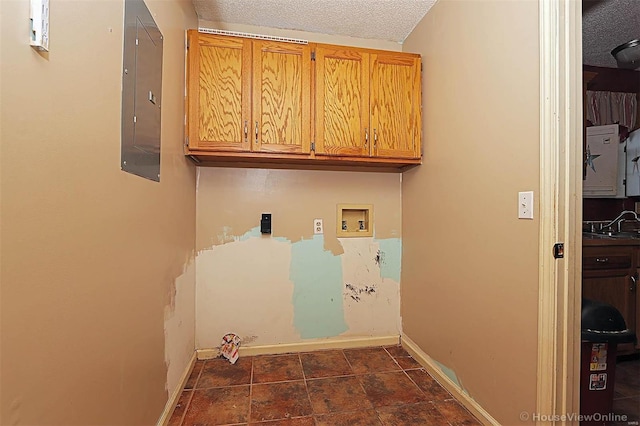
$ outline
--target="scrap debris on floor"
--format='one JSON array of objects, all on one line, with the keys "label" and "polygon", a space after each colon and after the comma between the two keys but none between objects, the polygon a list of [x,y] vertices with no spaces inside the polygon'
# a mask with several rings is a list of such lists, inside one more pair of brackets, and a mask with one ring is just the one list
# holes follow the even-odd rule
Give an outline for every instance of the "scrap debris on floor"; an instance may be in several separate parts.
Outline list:
[{"label": "scrap debris on floor", "polygon": [[400,346],[336,350],[327,350],[303,353],[242,357],[233,365],[224,359],[198,360],[194,368],[170,420],[170,426],[219,425],[288,425],[292,426],[389,425],[401,426],[430,425],[481,425],[478,421],[443,388]]}]

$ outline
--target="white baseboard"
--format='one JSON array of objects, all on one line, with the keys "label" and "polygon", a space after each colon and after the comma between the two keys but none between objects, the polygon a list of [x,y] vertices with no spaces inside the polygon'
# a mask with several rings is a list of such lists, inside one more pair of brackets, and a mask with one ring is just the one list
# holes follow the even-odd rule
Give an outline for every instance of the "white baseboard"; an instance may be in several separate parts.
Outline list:
[{"label": "white baseboard", "polygon": [[[240,356],[251,356],[269,354],[277,354],[301,352],[328,349],[344,349],[374,346],[385,346],[398,345],[400,340],[400,336],[394,335],[392,336],[328,339],[282,344],[255,346],[240,346]],[[219,349],[200,349],[196,351],[198,359],[210,359],[219,356]]]},{"label": "white baseboard", "polygon": [[449,391],[457,400],[485,425],[498,426],[501,424],[496,420],[480,405],[465,392],[444,373],[433,359],[423,351],[420,348],[414,341],[404,334],[401,335],[401,345],[435,378],[437,382]]},{"label": "white baseboard", "polygon": [[182,375],[178,385],[167,402],[164,409],[162,414],[157,422],[157,426],[167,426],[184,388],[192,371],[196,361],[198,353],[194,352],[189,363],[186,368]]}]

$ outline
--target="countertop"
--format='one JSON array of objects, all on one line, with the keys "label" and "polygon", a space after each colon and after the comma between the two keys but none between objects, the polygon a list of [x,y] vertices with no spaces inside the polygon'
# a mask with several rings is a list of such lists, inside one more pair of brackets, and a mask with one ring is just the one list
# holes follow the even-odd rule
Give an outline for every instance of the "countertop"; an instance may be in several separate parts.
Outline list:
[{"label": "countertop", "polygon": [[636,237],[607,236],[599,234],[583,233],[583,239],[582,237],[583,246],[640,246],[640,234]]}]

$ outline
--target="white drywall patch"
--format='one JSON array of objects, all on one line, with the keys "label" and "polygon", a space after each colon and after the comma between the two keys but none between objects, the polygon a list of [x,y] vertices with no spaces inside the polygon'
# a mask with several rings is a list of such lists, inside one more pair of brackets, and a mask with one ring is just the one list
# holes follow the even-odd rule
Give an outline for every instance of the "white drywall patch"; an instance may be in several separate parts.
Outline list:
[{"label": "white drywall patch", "polygon": [[192,258],[186,265],[182,274],[176,278],[174,285],[174,293],[171,298],[172,303],[165,307],[164,323],[165,343],[165,362],[167,366],[167,375],[166,388],[170,395],[180,384],[180,379],[192,357],[195,347],[195,264]]},{"label": "white drywall patch", "polygon": [[399,282],[388,278],[382,278],[379,253],[380,247],[379,243],[370,238],[345,238],[340,240],[344,250],[342,258],[343,281],[344,285],[343,294],[345,318],[349,330],[343,335],[365,335],[370,336],[393,335],[400,333],[400,305]]},{"label": "white drywall patch", "polygon": [[288,277],[291,260],[291,242],[258,236],[239,240],[201,251],[196,258],[196,281],[197,285],[196,316],[196,348],[213,348],[219,346],[221,337],[228,332],[233,332],[244,338],[250,337],[253,345],[267,345],[300,341],[300,336],[293,324],[293,284]]}]

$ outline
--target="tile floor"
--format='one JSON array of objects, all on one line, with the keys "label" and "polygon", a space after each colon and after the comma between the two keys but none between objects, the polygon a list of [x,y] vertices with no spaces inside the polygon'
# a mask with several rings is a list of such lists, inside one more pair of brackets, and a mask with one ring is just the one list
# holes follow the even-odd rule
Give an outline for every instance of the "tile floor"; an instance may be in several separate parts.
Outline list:
[{"label": "tile floor", "polygon": [[629,425],[633,424],[638,425],[640,422],[640,359],[636,358],[635,359],[619,360],[616,366],[616,373],[614,390],[613,413],[623,415],[627,415],[627,422],[615,423],[621,425],[625,424]]},{"label": "tile floor", "polygon": [[332,426],[383,425],[406,426],[425,425],[481,425],[478,421],[444,389],[400,346],[333,350],[268,356],[241,357],[234,366],[224,359],[197,361],[170,421],[170,426],[215,425]]}]

